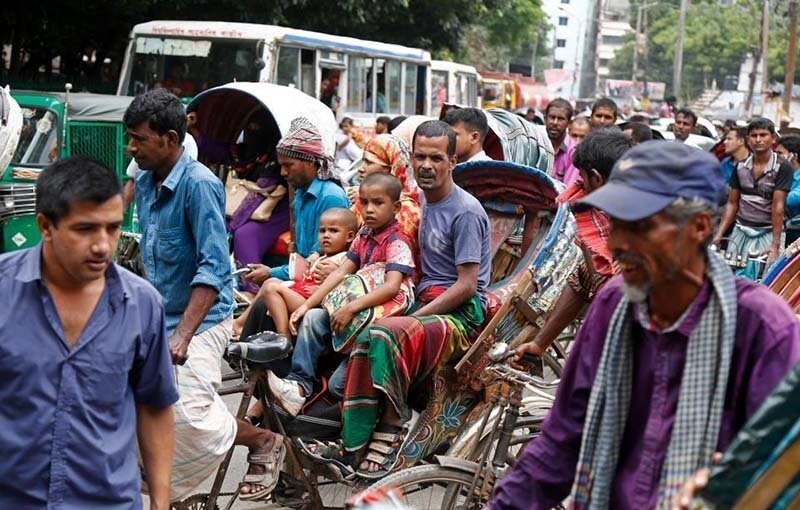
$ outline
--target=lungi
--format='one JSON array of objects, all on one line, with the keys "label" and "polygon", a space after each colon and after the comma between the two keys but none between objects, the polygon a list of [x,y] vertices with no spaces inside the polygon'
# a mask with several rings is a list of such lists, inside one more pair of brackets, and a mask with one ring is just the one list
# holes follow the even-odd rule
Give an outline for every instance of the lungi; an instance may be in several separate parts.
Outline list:
[{"label": "lungi", "polygon": [[[349,451],[357,450],[368,443],[379,417],[379,408],[381,393],[387,399],[386,405],[392,404],[402,420],[407,421],[411,416],[407,401],[409,387],[434,373],[437,368],[463,355],[478,335],[485,316],[481,301],[474,295],[450,314],[419,317],[392,317],[380,320],[363,331],[357,338],[349,361],[344,394],[342,439],[344,447]],[[426,288],[417,300],[414,310],[433,300],[446,289],[439,287]]]}]

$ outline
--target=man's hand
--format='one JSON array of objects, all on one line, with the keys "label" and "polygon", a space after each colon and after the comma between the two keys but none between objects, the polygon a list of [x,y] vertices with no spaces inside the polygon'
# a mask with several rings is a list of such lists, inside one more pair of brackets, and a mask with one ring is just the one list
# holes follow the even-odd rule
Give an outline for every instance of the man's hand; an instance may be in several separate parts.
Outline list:
[{"label": "man's hand", "polygon": [[339,267],[336,263],[330,260],[330,258],[326,258],[321,260],[316,264],[314,272],[314,279],[317,284],[321,283],[334,271]]},{"label": "man's hand", "polygon": [[521,370],[527,370],[527,363],[522,360],[523,356],[527,354],[528,355],[540,356],[544,353],[540,346],[536,342],[535,337],[532,341],[522,344],[515,349],[515,353],[513,357],[509,359],[509,364],[514,368]]},{"label": "man's hand", "polygon": [[722,240],[720,236],[714,236],[710,244],[718,248],[720,247]]},{"label": "man's hand", "polygon": [[[699,470],[687,479],[680,491],[674,496],[672,501],[671,510],[690,510],[692,507],[692,502],[698,493],[707,486],[709,480],[710,468],[704,468]],[[712,455],[711,464],[716,465],[722,459],[723,453],[717,452]]]},{"label": "man's hand", "polygon": [[346,189],[347,198],[351,204],[355,204],[359,197],[359,186],[351,186]]},{"label": "man's hand", "polygon": [[182,365],[185,363],[188,358],[188,348],[192,337],[187,337],[175,333],[169,337],[169,348],[173,364]]},{"label": "man's hand", "polygon": [[246,266],[254,269],[249,273],[244,275],[245,279],[255,284],[260,285],[270,277],[271,268],[267,266],[260,264],[249,264]]},{"label": "man's hand", "polygon": [[337,334],[342,332],[352,320],[356,313],[349,304],[337,310],[331,317],[330,320],[332,331]]},{"label": "man's hand", "polygon": [[773,246],[768,249],[765,253],[767,255],[766,264],[769,265],[773,264],[780,256],[781,251],[779,246]]},{"label": "man's hand", "polygon": [[304,315],[308,312],[308,308],[304,303],[296,310],[292,314],[290,318],[290,331],[292,335],[297,336],[297,328]]}]

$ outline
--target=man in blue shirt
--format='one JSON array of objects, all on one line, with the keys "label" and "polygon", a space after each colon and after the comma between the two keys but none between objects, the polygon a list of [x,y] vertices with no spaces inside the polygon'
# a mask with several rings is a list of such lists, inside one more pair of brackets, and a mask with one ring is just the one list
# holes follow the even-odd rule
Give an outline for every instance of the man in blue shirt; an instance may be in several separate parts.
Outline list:
[{"label": "man in blue shirt", "polygon": [[796,135],[785,135],[778,139],[777,146],[775,151],[782,160],[790,164],[794,170],[792,185],[786,199],[786,212],[787,218],[785,226],[787,246],[800,238],[800,171],[800,136]]},{"label": "man in blue shirt", "polygon": [[0,427],[0,509],[141,509],[142,505],[135,442],[137,435],[145,474],[151,492],[151,509],[169,509],[170,468],[172,460],[173,416],[171,406],[178,398],[170,363],[161,298],[147,282],[111,263],[119,238],[123,214],[122,186],[112,171],[96,161],[76,157],[62,160],[45,169],[38,179],[36,193],[37,220],[43,241],[34,248],[0,255],[0,294],[7,305],[0,307]]},{"label": "man in blue shirt", "polygon": [[171,488],[172,500],[186,495],[215,470],[234,443],[249,446],[251,470],[243,499],[262,499],[268,496],[277,481],[277,471],[284,452],[283,438],[232,416],[216,391],[221,383],[221,359],[231,335],[233,310],[232,283],[224,218],[224,193],[222,183],[209,169],[189,156],[181,146],[186,130],[186,114],[178,98],[164,89],[157,89],[133,99],[123,118],[130,139],[128,149],[141,169],[136,175],[135,194],[142,235],[140,249],[146,275],[163,297],[172,361],[177,364],[176,375],[181,398],[176,408],[175,451]]},{"label": "man in blue shirt", "polygon": [[729,130],[724,139],[725,158],[721,161],[721,165],[726,181],[729,183],[738,163],[742,162],[748,158],[750,153],[747,143],[747,127],[736,127]]}]

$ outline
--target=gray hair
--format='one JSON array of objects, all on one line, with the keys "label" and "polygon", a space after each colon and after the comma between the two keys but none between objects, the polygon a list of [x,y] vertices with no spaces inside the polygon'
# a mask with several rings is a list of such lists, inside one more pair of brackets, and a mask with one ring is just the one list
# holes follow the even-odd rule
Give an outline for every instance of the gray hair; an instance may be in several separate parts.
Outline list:
[{"label": "gray hair", "polygon": [[707,213],[711,216],[712,232],[704,241],[701,246],[707,248],[712,238],[720,219],[721,213],[721,209],[717,206],[697,197],[692,198],[678,197],[665,208],[663,212],[672,218],[678,225],[683,226],[692,218],[698,214],[703,213]]}]

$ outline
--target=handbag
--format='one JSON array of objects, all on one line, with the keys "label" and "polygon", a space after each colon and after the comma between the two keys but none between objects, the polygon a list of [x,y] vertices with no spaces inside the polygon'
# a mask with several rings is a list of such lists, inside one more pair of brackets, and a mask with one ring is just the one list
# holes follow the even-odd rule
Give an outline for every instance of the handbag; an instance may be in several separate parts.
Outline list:
[{"label": "handbag", "polygon": [[277,185],[259,205],[251,215],[250,218],[255,221],[265,222],[269,220],[272,213],[279,203],[287,193],[287,188],[282,185]]},{"label": "handbag", "polygon": [[232,217],[236,210],[237,210],[248,194],[248,191],[243,187],[238,185],[240,181],[239,179],[229,178],[226,183],[225,188],[225,194],[226,198],[225,205],[225,213],[226,217]]},{"label": "handbag", "polygon": [[[335,351],[343,353],[351,351],[356,337],[365,327],[382,318],[403,315],[408,311],[413,303],[413,284],[405,277],[399,292],[390,300],[380,305],[362,310],[356,314],[348,325],[339,333],[332,333],[332,344]],[[375,263],[368,265],[348,276],[323,299],[322,308],[330,315],[343,306],[369,293],[384,283],[386,263]]]}]

